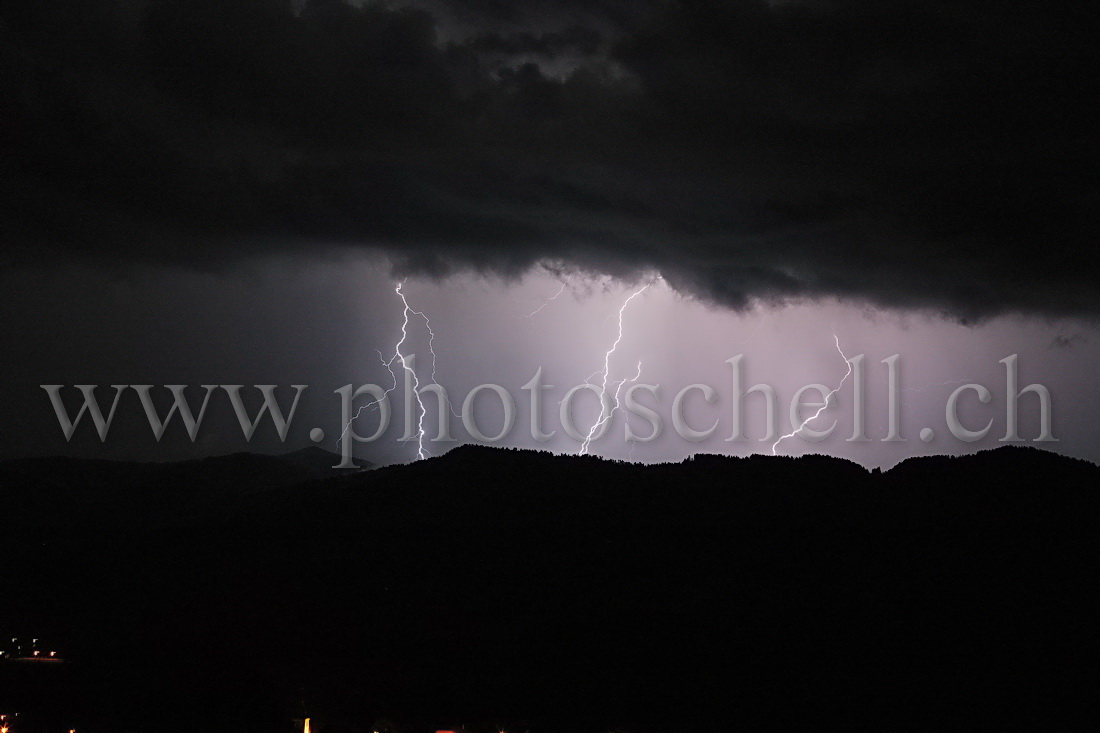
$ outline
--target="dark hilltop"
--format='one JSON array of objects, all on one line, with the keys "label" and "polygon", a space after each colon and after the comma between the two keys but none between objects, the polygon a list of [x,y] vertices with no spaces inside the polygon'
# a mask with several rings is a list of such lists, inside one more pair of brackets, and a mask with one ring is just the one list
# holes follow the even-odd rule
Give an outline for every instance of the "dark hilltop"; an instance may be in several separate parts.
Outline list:
[{"label": "dark hilltop", "polygon": [[60,650],[65,663],[50,666],[0,660],[0,710],[21,709],[28,729],[62,723],[83,731],[294,731],[310,716],[312,730],[328,733],[380,730],[670,731],[729,728],[1080,728],[1097,716],[1099,467],[1030,448],[1004,448],[963,457],[913,458],[883,473],[832,457],[697,457],[679,464],[647,465],[464,445],[439,458],[348,475],[319,469],[325,455],[236,456],[170,465],[39,459],[0,463],[0,512],[4,518],[0,628],[6,637],[41,637]]}]

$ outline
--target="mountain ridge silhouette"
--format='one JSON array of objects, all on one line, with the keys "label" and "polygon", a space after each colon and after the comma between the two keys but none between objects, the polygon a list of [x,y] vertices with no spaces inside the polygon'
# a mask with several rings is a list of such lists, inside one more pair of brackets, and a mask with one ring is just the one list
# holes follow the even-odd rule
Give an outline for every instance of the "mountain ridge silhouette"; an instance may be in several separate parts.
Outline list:
[{"label": "mountain ridge silhouette", "polygon": [[[579,732],[821,728],[1086,728],[1100,711],[1096,696],[1100,599],[1094,576],[1100,564],[1100,466],[1038,450],[1011,446],[967,456],[915,458],[880,473],[828,456],[700,456],[674,464],[643,464],[469,445],[430,460],[273,486],[192,486],[186,465],[176,479],[124,490],[122,499],[70,507],[39,501],[25,464],[0,463],[0,510],[8,523],[0,538],[0,574],[9,602],[0,605],[0,635],[55,638],[68,663],[49,678],[0,663],[0,706],[80,715],[77,730],[188,730],[200,708],[209,731],[289,731],[304,702],[320,732],[352,733],[385,716],[407,731],[486,730],[490,722],[514,730]],[[48,497],[55,502],[90,491],[64,485]]]}]

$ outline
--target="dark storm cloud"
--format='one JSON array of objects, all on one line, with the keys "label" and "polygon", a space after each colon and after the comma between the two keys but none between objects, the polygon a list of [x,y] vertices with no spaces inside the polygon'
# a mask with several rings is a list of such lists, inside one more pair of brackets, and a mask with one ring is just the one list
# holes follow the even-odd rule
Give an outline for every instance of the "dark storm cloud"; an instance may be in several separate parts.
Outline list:
[{"label": "dark storm cloud", "polygon": [[407,269],[441,274],[460,267],[515,275],[541,261],[626,276],[656,268],[679,290],[722,305],[832,297],[893,307],[930,309],[968,320],[1007,310],[1095,316],[1099,275],[1096,119],[1091,109],[1100,77],[1089,3],[977,2],[497,3],[413,3],[387,8],[317,0],[301,6],[275,0],[118,0],[91,4],[70,0],[5,8],[0,29],[0,90],[4,98],[3,233],[10,262],[39,258],[44,244],[67,256],[212,264],[255,254],[351,244],[383,248]]},{"label": "dark storm cloud", "polygon": [[1081,333],[1076,333],[1072,334],[1056,334],[1048,346],[1051,349],[1068,349],[1072,348],[1076,345],[1082,343],[1087,342],[1087,337]]},{"label": "dark storm cloud", "polygon": [[476,53],[488,55],[496,54],[508,58],[526,54],[553,59],[557,58],[564,54],[574,53],[584,56],[592,56],[601,48],[601,38],[599,32],[577,26],[573,26],[561,32],[551,32],[536,34],[528,32],[505,34],[492,33],[478,36],[465,44],[466,48]]}]

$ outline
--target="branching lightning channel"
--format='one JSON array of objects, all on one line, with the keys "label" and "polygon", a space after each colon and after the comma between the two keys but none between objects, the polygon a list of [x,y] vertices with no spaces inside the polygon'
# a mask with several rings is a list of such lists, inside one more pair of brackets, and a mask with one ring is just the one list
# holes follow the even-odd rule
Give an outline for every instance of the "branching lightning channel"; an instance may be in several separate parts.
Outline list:
[{"label": "branching lightning channel", "polygon": [[[651,283],[647,283],[627,297],[618,311],[618,329],[617,338],[605,354],[604,363],[602,371],[601,390],[606,394],[609,376],[611,355],[615,352],[623,338],[624,313],[630,302],[647,290]],[[596,431],[610,419],[619,404],[618,399],[619,390],[625,380],[616,388],[615,405],[612,409],[605,412],[602,399],[599,419],[593,424],[580,449],[579,455],[587,454],[591,442]],[[638,374],[635,379],[640,378],[641,362],[638,362]]]},{"label": "branching lightning channel", "polygon": [[[378,405],[382,401],[379,399],[370,402],[361,406],[348,420],[336,442],[338,446],[350,429],[353,422],[359,417],[361,413]],[[392,363],[392,359],[388,362],[379,350],[378,353],[383,366],[389,370],[394,382],[394,385],[384,391],[383,397],[388,396],[396,387],[396,376],[390,367]]]},{"label": "branching lightning channel", "polygon": [[[640,359],[637,364],[635,375],[630,378],[626,378],[619,380],[616,386],[614,398],[614,405],[605,418],[604,418],[596,424],[595,429],[599,428],[607,421],[611,419],[615,412],[621,409],[620,393],[624,384],[628,382],[637,383],[641,376],[642,370],[642,363]],[[631,454],[632,458],[636,445],[637,441],[632,441]],[[591,437],[591,431],[589,437]]]},{"label": "branching lightning channel", "polygon": [[[395,292],[403,303],[403,318],[401,326],[401,336],[395,345],[393,355],[387,360],[379,351],[379,356],[383,365],[389,371],[394,384],[383,392],[383,399],[397,388],[397,377],[393,369],[394,362],[400,361],[402,368],[413,377],[414,392],[419,410],[417,428],[417,459],[423,459],[429,455],[424,447],[424,433],[423,423],[426,410],[419,393],[420,381],[415,371],[408,363],[407,358],[401,350],[408,337],[408,331],[410,323],[410,313],[422,317],[429,334],[428,346],[432,356],[432,380],[436,382],[436,353],[434,349],[435,334],[425,313],[412,309],[402,289],[405,281],[395,284]],[[350,429],[353,422],[365,411],[377,406],[382,400],[378,399],[361,406],[345,425],[338,441],[343,439]]]},{"label": "branching lightning channel", "polygon": [[[403,294],[398,288],[398,293],[409,312],[419,316],[424,320],[425,327],[429,334],[428,344],[428,348],[431,355],[432,366],[431,371],[431,378],[433,383],[438,383],[437,376],[437,353],[434,347],[434,343],[436,336],[435,332],[432,327],[430,320],[424,312],[415,310],[410,308]],[[421,403],[421,411],[419,429],[419,440],[422,448],[424,433],[422,424],[424,416],[423,405]],[[452,415],[461,418],[460,414],[454,410],[448,396],[444,393],[444,398],[449,409]]]},{"label": "branching lightning channel", "polygon": [[848,377],[852,374],[852,365],[842,350],[839,343],[839,338],[834,333],[834,339],[837,351],[844,359],[847,366],[847,372],[836,387],[827,394],[823,404],[814,414],[805,420],[794,430],[790,433],[780,436],[771,447],[771,455],[777,455],[776,448],[781,442],[798,434],[811,422],[821,415],[821,414],[829,405],[831,399],[843,386]]},{"label": "branching lightning channel", "polygon": [[[428,321],[427,317],[421,312],[413,310],[409,305],[405,295],[402,291],[403,281],[395,286],[395,291],[402,301],[404,308],[403,312],[402,337],[395,347],[395,357],[400,359],[402,367],[413,378],[413,389],[418,408],[417,439],[417,459],[424,459],[428,455],[424,448],[424,434],[423,423],[426,410],[419,392],[420,382],[415,370],[408,365],[407,358],[401,351],[401,347],[407,337],[407,330],[410,312],[419,315]],[[434,333],[428,325],[428,329],[432,340],[434,340]],[[434,348],[433,349],[433,376],[435,367]]]},{"label": "branching lightning channel", "polygon": [[548,298],[536,309],[530,313],[522,317],[530,320],[549,305],[553,301],[557,299],[565,290],[567,286],[567,283],[563,282],[559,290],[553,295]]}]

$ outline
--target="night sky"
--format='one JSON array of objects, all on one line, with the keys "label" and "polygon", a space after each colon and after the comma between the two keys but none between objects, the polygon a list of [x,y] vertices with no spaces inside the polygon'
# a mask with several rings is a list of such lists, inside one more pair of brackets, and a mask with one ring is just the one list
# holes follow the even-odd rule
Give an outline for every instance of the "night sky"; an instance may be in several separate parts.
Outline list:
[{"label": "night sky", "polygon": [[[626,298],[650,283],[623,311],[623,338],[609,362],[609,385],[634,378],[660,386],[660,413],[686,384],[706,383],[719,392],[714,406],[695,394],[688,413],[699,428],[721,421],[712,440],[691,444],[673,435],[634,447],[623,439],[622,413],[591,453],[647,461],[678,459],[695,452],[768,453],[759,406],[749,408],[749,441],[729,442],[730,357],[744,353],[745,386],[768,381],[779,393],[779,432],[790,431],[786,405],[799,386],[816,381],[835,388],[846,373],[845,357],[865,354],[869,443],[851,443],[851,380],[818,426],[839,422],[825,443],[783,442],[780,454],[824,452],[880,467],[923,453],[958,453],[996,446],[1005,431],[1004,356],[1019,354],[1020,386],[1040,382],[1052,393],[1055,442],[1041,447],[1098,462],[1100,269],[1096,100],[1100,59],[1091,22],[1094,3],[779,0],[727,2],[419,1],[351,4],[335,0],[51,0],[0,10],[0,264],[0,401],[0,458],[58,454],[154,460],[310,446],[309,428],[322,427],[331,451],[341,430],[337,387],[392,382],[378,355],[391,356],[404,320],[397,282],[412,307],[432,319],[438,381],[460,400],[479,383],[498,383],[515,395],[520,412],[507,445],[577,452],[557,423],[557,403],[568,388],[600,374]],[[125,393],[106,443],[86,423],[66,442],[41,384],[100,384],[105,405],[113,384],[192,384],[196,409],[203,384],[259,384],[308,385],[285,446],[268,423],[246,444],[224,394],[214,396],[201,436],[192,444],[178,422],[156,443],[134,393]],[[987,439],[961,444],[946,432],[943,408],[953,388],[978,381],[994,394],[987,406],[970,395],[961,415],[971,428],[995,420]],[[885,443],[886,357],[901,353],[903,443]],[[525,385],[541,366],[548,385],[544,422],[560,434],[545,444],[529,438]],[[399,395],[390,433],[356,451],[378,461],[410,461],[417,446],[398,442],[403,416]],[[427,329],[414,314],[406,343],[423,381],[432,381]],[[1020,436],[1037,437],[1037,398],[1021,397]],[[488,398],[478,408],[489,433],[500,420]],[[596,419],[595,400],[578,405],[578,425]]]}]

